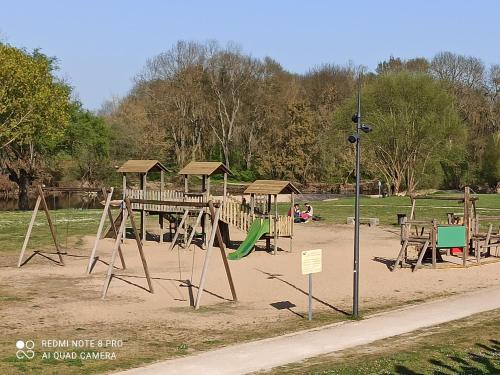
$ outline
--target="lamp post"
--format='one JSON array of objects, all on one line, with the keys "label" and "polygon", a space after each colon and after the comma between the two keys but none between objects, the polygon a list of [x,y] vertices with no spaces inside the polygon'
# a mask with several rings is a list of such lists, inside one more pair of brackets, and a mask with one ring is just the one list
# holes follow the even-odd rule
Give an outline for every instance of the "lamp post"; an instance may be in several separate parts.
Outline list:
[{"label": "lamp post", "polygon": [[356,133],[348,137],[348,142],[356,144],[355,157],[356,157],[355,168],[356,181],[355,188],[355,222],[354,245],[354,256],[353,279],[353,305],[352,314],[355,319],[359,316],[359,241],[360,219],[360,148],[361,132],[368,133],[373,129],[368,125],[362,124],[361,119],[361,72],[358,78],[358,89],[357,112],[352,117],[352,121],[356,123]]}]

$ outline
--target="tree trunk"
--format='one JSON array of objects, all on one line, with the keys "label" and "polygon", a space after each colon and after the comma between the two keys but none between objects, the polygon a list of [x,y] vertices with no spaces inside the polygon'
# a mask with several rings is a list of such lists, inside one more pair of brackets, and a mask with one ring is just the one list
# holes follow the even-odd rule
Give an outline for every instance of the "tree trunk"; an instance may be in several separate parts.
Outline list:
[{"label": "tree trunk", "polygon": [[18,181],[19,190],[18,197],[18,208],[21,210],[29,210],[28,190],[30,185],[31,180],[25,171],[21,170]]}]

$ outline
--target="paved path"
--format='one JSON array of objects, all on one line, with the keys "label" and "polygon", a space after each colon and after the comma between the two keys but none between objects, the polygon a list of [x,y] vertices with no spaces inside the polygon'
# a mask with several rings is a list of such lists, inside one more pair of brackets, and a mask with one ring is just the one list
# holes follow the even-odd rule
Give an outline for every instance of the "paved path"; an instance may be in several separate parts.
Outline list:
[{"label": "paved path", "polygon": [[324,327],[273,338],[235,345],[190,356],[157,363],[152,365],[118,373],[122,375],[208,375],[245,374],[303,360],[312,357],[345,349],[413,331],[419,329],[463,318],[478,313],[500,308],[500,287],[493,287],[481,291],[459,295],[374,315],[360,321],[352,321],[335,324]]}]

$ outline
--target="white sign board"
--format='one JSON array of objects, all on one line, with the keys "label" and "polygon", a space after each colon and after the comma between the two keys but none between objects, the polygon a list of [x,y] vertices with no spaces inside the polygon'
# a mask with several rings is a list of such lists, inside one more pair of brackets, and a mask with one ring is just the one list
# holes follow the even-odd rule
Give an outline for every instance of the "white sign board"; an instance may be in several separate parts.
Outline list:
[{"label": "white sign board", "polygon": [[313,250],[302,251],[301,261],[302,269],[302,274],[304,275],[321,272],[322,270],[322,249],[315,249]]}]

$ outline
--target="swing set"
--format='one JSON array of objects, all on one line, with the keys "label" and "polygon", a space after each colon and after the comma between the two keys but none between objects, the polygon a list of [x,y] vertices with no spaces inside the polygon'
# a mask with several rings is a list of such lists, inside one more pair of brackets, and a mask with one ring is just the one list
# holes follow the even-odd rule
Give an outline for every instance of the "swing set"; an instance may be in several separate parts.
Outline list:
[{"label": "swing set", "polygon": [[[69,225],[70,220],[67,218],[61,220],[66,223],[64,240],[65,244],[64,249],[61,245],[60,231],[58,231],[58,226],[57,203],[56,196],[64,196],[66,193],[67,201],[67,207],[70,208],[72,196],[78,194],[85,198],[82,202],[81,208],[84,208],[85,204],[89,205],[93,201],[98,198],[99,193],[105,196],[108,191],[104,188],[100,189],[92,188],[54,187],[53,187],[47,188],[40,185],[36,186],[37,197],[28,228],[24,240],[20,255],[16,266],[20,267],[25,264],[36,255],[40,255],[56,263],[61,266],[65,266],[63,256],[68,254]],[[41,208],[44,212],[45,216],[58,260],[53,259],[48,255],[53,255],[53,253],[49,253],[39,250],[34,250],[30,256],[24,259],[25,254],[29,244],[38,212]],[[49,192],[53,197],[52,208],[53,214],[52,216],[46,198]]]},{"label": "swing set", "polygon": [[[205,257],[199,284],[198,291],[194,305],[195,309],[199,309],[208,271],[209,264],[209,260],[213,252],[216,238],[224,266],[233,301],[237,301],[236,293],[231,273],[225,251],[225,247],[221,231],[219,225],[221,210],[221,205],[210,200],[207,202],[191,202],[169,201],[137,199],[132,199],[128,197],[122,202],[121,211],[122,218],[120,227],[116,233],[112,250],[111,258],[102,291],[102,299],[105,299],[111,282],[114,277],[120,276],[115,273],[115,265],[116,259],[120,252],[121,243],[125,236],[125,232],[127,220],[129,219],[137,248],[141,259],[144,272],[148,285],[148,292],[154,293],[152,281],[143,249],[140,230],[137,228],[134,217],[133,204],[175,207],[179,209],[185,208],[185,212],[183,216],[184,220],[187,218],[190,210],[198,210],[203,213],[207,208],[211,223],[211,228]],[[90,262],[95,256],[95,252],[92,252]],[[201,214],[198,214],[197,221],[201,221]],[[111,223],[114,223],[112,217],[110,217]],[[191,243],[193,235],[192,234],[189,243]],[[188,280],[188,287],[192,283]],[[123,261],[122,263],[123,268],[125,268]]]}]

